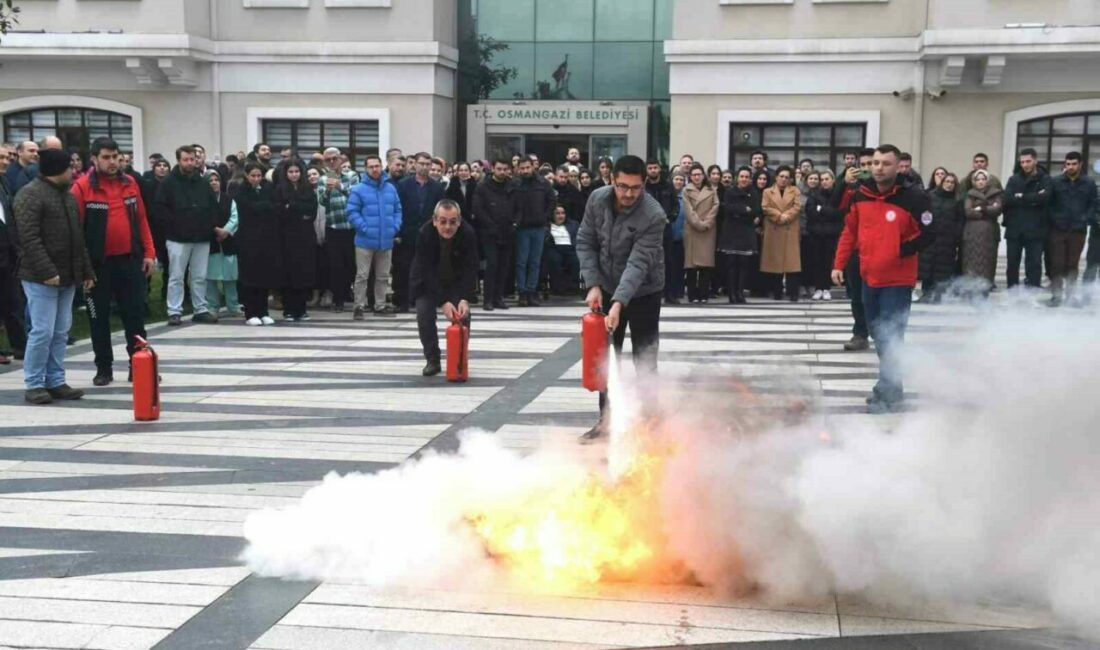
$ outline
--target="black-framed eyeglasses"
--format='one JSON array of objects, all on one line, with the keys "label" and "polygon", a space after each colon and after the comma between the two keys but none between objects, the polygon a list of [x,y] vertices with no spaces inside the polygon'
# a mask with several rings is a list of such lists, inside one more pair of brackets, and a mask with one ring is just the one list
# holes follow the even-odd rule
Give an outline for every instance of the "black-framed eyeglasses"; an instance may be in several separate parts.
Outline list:
[{"label": "black-framed eyeglasses", "polygon": [[618,191],[625,193],[640,193],[643,189],[643,185],[628,185],[621,183],[615,183],[614,186]]}]

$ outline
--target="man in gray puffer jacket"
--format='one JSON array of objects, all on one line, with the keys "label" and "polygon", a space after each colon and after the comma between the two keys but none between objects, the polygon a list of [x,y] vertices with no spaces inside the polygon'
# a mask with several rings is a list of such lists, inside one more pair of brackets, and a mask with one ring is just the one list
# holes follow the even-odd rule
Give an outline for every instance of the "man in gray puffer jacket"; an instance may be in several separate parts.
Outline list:
[{"label": "man in gray puffer jacket", "polygon": [[[663,236],[667,220],[665,211],[659,203],[645,192],[646,165],[639,157],[627,155],[615,162],[612,172],[612,184],[593,191],[589,198],[577,237],[577,250],[582,276],[588,289],[586,302],[590,308],[603,310],[616,353],[621,353],[627,327],[630,327],[634,363],[640,374],[655,375],[659,343],[659,321],[665,274],[664,265]],[[608,399],[606,393],[600,393],[600,422],[581,437],[586,440],[595,439],[606,433]]]}]

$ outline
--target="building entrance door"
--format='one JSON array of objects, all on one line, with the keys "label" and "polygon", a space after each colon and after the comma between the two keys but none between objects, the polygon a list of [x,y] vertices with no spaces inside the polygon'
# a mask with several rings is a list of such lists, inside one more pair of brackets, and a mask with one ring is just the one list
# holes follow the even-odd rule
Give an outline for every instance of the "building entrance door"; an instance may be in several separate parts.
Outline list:
[{"label": "building entrance door", "polygon": [[539,158],[540,162],[547,163],[555,167],[566,162],[568,150],[573,147],[579,148],[582,162],[588,159],[589,137],[582,135],[554,135],[532,134],[526,136],[526,154],[536,154]]}]

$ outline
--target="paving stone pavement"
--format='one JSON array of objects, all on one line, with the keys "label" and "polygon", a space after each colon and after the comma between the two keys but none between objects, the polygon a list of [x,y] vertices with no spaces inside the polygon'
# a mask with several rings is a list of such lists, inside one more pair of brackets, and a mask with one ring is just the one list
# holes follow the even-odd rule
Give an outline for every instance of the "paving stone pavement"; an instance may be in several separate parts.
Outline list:
[{"label": "paving stone pavement", "polygon": [[[497,431],[508,447],[526,451],[549,439],[574,437],[593,423],[595,400],[579,386],[578,303],[556,303],[544,308],[475,313],[471,381],[461,386],[419,376],[423,363],[412,316],[352,322],[350,314],[316,313],[311,322],[250,329],[237,319],[212,326],[151,327],[150,336],[162,358],[164,415],[155,423],[133,423],[129,384],[90,388],[94,369],[88,343],[70,348],[69,383],[89,390],[85,400],[60,406],[34,407],[22,403],[22,375],[16,364],[0,376],[0,647],[82,648],[112,650],[148,648],[323,649],[359,648],[536,649],[627,647],[768,642],[809,641],[798,648],[941,647],[1030,647],[1029,640],[1048,642],[1048,614],[1000,604],[899,608],[837,598],[784,610],[725,600],[700,588],[609,585],[586,597],[370,589],[352,584],[287,582],[251,576],[238,562],[243,518],[259,508],[290,505],[331,470],[372,472],[401,462],[428,448],[454,449],[457,431],[471,425]],[[851,336],[847,302],[785,304],[756,300],[750,304],[668,308],[662,314],[661,372],[680,373],[708,363],[747,367],[791,363],[822,393],[822,408],[841,426],[845,418],[859,418],[877,366],[873,353],[843,353],[839,346]],[[964,308],[919,306],[915,312],[909,340],[951,340],[973,325]],[[891,417],[876,421],[888,429]]]}]

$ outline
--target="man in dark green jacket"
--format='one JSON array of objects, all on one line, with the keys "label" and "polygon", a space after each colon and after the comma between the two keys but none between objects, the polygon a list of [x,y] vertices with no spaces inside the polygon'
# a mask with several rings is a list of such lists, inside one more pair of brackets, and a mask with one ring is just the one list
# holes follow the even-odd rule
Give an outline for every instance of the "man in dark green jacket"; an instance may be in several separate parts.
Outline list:
[{"label": "man in dark green jacket", "polygon": [[94,273],[87,253],[76,199],[69,191],[72,173],[67,152],[55,149],[43,150],[40,159],[39,175],[20,191],[14,203],[20,250],[19,276],[27,299],[27,308],[31,322],[24,359],[25,400],[33,404],[49,404],[55,399],[66,400],[80,399],[84,393],[66,384],[64,361],[69,330],[72,324],[72,306],[77,284],[89,292],[94,286]]},{"label": "man in dark green jacket", "polygon": [[202,323],[217,323],[217,316],[208,310],[205,285],[210,248],[219,209],[218,202],[208,182],[197,168],[195,150],[189,146],[182,146],[176,150],[177,165],[160,185],[157,194],[155,211],[166,231],[166,246],[169,257],[169,281],[167,294],[168,324],[174,326],[181,324],[184,295],[184,279],[190,272],[190,291],[193,308],[192,321]]},{"label": "man in dark green jacket", "polygon": [[1006,274],[1009,288],[1019,285],[1020,259],[1024,259],[1026,287],[1040,288],[1042,269],[1042,257],[1046,243],[1049,224],[1048,205],[1052,194],[1050,176],[1037,164],[1037,151],[1028,147],[1019,153],[1019,171],[1010,178],[1005,189],[1004,224],[1008,258]]}]

